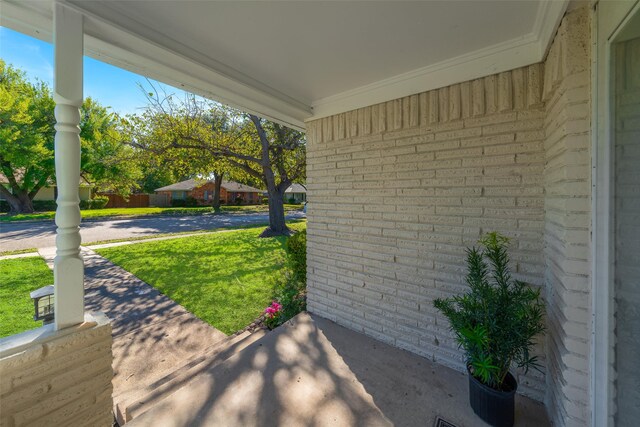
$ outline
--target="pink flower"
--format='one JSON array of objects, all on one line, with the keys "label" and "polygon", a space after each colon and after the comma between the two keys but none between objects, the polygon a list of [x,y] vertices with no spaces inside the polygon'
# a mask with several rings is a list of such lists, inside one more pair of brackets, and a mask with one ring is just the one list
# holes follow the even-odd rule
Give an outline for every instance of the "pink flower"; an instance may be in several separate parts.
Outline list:
[{"label": "pink flower", "polygon": [[264,310],[265,317],[272,319],[279,315],[279,313],[282,309],[282,305],[276,301],[274,301],[276,300],[272,301],[271,305]]},{"label": "pink flower", "polygon": [[276,311],[280,311],[282,307],[283,306],[276,301],[273,301],[271,305],[271,309],[272,308]]}]

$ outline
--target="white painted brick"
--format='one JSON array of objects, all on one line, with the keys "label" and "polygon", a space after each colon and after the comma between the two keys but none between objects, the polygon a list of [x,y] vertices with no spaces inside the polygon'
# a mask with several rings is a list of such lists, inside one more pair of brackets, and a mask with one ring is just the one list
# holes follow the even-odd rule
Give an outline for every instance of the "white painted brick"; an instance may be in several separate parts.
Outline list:
[{"label": "white painted brick", "polygon": [[[308,133],[309,170],[309,263],[316,278],[309,278],[309,309],[374,337],[463,370],[464,360],[446,323],[432,305],[432,300],[464,291],[465,247],[476,244],[482,233],[497,230],[512,238],[513,276],[544,288],[549,302],[549,334],[535,351],[543,356],[548,374],[531,373],[519,377],[523,392],[548,403],[553,421],[560,425],[585,415],[588,340],[590,190],[589,71],[570,62],[567,68],[552,66],[566,75],[552,77],[542,63],[332,117],[334,141],[321,142],[313,132]],[[588,26],[588,19],[576,20],[574,14],[586,14],[586,6],[571,9],[560,28],[566,28],[569,21]],[[564,61],[554,46],[546,62]],[[320,127],[323,140],[329,138],[325,122],[310,127]],[[571,31],[561,30],[555,40],[571,38]],[[348,139],[339,140],[342,120]],[[571,55],[571,61],[589,59]]]},{"label": "white painted brick", "polygon": [[0,372],[2,376],[2,386],[0,398],[2,402],[2,424],[15,425],[62,425],[73,419],[101,419],[106,425],[112,420],[103,414],[110,414],[112,407],[111,393],[112,391],[111,380],[113,376],[111,348],[111,328],[105,316],[95,315],[97,322],[87,323],[81,326],[70,328],[60,333],[54,332],[49,336],[43,335],[27,348],[6,351],[0,360]]}]

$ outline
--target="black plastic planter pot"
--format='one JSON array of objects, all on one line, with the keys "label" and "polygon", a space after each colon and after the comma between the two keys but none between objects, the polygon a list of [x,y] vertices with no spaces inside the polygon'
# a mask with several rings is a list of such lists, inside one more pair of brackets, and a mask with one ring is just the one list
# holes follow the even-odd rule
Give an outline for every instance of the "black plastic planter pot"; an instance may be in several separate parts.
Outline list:
[{"label": "black plastic planter pot", "polygon": [[517,388],[517,383],[514,377],[508,372],[505,382],[512,390],[507,392],[496,390],[482,383],[478,380],[469,372],[469,394],[470,404],[475,413],[483,420],[487,423],[495,427],[512,427],[514,423],[515,401],[515,395]]}]

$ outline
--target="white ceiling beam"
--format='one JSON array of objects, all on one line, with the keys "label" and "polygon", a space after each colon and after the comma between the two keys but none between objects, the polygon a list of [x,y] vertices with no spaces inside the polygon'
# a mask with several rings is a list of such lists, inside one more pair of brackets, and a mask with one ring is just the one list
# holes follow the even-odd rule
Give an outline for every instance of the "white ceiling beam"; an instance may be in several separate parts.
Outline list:
[{"label": "white ceiling beam", "polygon": [[[534,22],[532,31],[528,34],[434,64],[387,78],[320,99],[310,100],[295,99],[255,79],[181,43],[127,16],[126,11],[118,9],[113,3],[66,0],[66,4],[85,14],[85,51],[89,56],[176,87],[201,95],[298,129],[304,129],[304,122],[442,87],[525,66],[542,61],[568,4],[568,0],[552,1],[541,1]],[[48,2],[17,2],[13,0],[2,0],[0,18],[1,24],[50,42],[51,17],[41,5]]]},{"label": "white ceiling beam", "polygon": [[[125,16],[106,8],[106,2],[82,2],[80,7],[76,2],[63,2],[68,6],[85,15],[85,54],[93,58],[127,70],[237,108],[300,130],[304,130],[304,120],[312,114],[310,106],[295,100],[239,73],[176,42],[164,38],[156,32],[157,41],[153,41],[123,27],[121,23],[129,23]],[[0,24],[47,42],[52,42],[52,17],[50,6],[51,2],[17,2],[4,0],[0,4]],[[95,8],[101,10],[101,14],[96,13]],[[111,14],[109,18],[101,16]]]}]

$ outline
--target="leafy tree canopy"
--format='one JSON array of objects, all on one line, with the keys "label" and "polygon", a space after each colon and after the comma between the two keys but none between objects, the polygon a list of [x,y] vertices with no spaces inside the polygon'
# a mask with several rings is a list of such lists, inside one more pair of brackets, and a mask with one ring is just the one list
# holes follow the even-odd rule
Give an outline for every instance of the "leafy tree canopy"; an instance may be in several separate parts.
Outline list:
[{"label": "leafy tree canopy", "polygon": [[[25,73],[0,60],[0,169],[8,184],[0,186],[0,192],[9,203],[12,212],[33,212],[32,200],[42,187],[55,184],[54,150],[55,122],[54,110],[55,106],[50,88],[43,82],[29,82]],[[88,97],[81,107],[80,135],[82,151],[81,174],[97,191],[110,190],[126,196],[136,186],[135,182],[141,175],[134,151],[131,147],[122,144],[117,130],[118,116]]]},{"label": "leafy tree canopy", "polygon": [[232,179],[252,184],[261,183],[268,193],[270,226],[265,235],[288,234],[284,216],[284,192],[294,182],[304,182],[306,162],[306,142],[304,133],[286,127],[189,94],[183,100],[159,91],[151,84],[151,90],[148,94],[149,105],[143,115],[127,117],[125,124],[129,131],[129,142],[132,146],[160,156],[178,167],[190,168],[202,174],[232,175]]}]

